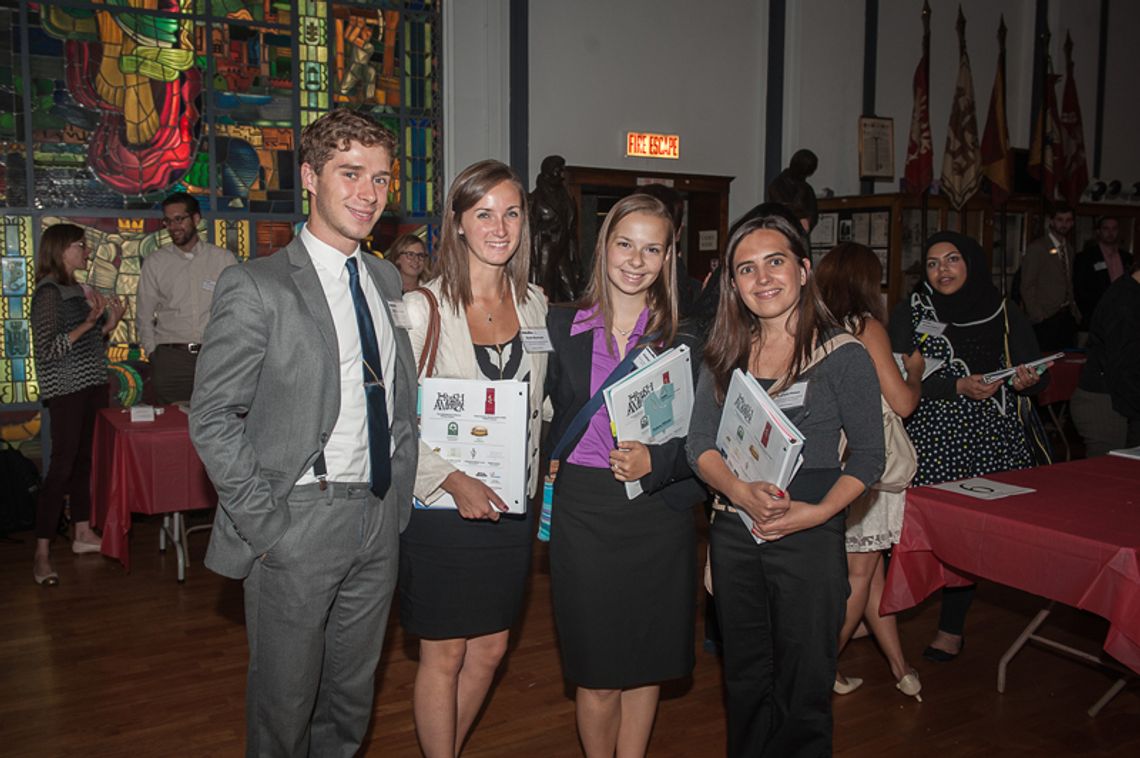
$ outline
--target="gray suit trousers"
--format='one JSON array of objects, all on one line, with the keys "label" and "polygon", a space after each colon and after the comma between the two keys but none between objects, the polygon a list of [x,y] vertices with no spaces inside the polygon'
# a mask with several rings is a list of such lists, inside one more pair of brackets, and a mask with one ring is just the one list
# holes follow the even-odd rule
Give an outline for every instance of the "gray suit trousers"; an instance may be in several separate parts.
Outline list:
[{"label": "gray suit trousers", "polygon": [[376,672],[398,570],[398,512],[393,488],[382,502],[369,492],[367,484],[335,484],[322,493],[315,484],[295,487],[288,500],[291,522],[285,534],[253,568],[244,583],[246,622],[250,653],[247,694],[247,756],[353,756],[359,750],[371,718]]}]

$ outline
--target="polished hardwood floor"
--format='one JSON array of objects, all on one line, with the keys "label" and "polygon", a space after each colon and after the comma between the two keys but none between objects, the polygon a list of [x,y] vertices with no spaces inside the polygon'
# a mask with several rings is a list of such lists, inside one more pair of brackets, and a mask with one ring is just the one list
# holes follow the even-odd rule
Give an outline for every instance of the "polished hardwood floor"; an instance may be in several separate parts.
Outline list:
[{"label": "polished hardwood floor", "polygon": [[[207,537],[193,535],[192,564],[186,583],[176,583],[174,553],[157,554],[157,521],[135,522],[132,573],[99,556],[73,556],[61,540],[53,546],[62,585],[48,590],[32,584],[30,535],[23,544],[0,544],[0,756],[231,756],[242,752],[246,652],[240,584],[213,575],[201,565]],[[1006,694],[995,690],[997,659],[1044,601],[994,584],[983,584],[970,617],[967,648],[959,660],[941,666],[919,657],[937,622],[937,604],[930,602],[900,617],[904,648],[923,679],[922,705],[895,692],[888,668],[870,640],[854,641],[841,661],[844,672],[868,680],[858,692],[835,699],[835,753],[844,756],[1140,756],[1140,691],[1133,682],[1093,720],[1085,711],[1113,681],[1110,674],[1031,645],[1013,662]],[[550,610],[545,546],[537,545],[527,608],[492,698],[463,755],[470,756],[579,756],[572,702],[562,680]],[[662,703],[650,750],[652,756],[723,756],[724,732],[719,659],[699,651],[693,680],[671,688]],[[365,754],[396,757],[418,755],[410,712],[416,645],[399,630],[394,610],[378,675],[375,714]],[[1071,609],[1058,608],[1050,633],[1082,649],[1099,650],[1107,626],[1103,620]]]}]

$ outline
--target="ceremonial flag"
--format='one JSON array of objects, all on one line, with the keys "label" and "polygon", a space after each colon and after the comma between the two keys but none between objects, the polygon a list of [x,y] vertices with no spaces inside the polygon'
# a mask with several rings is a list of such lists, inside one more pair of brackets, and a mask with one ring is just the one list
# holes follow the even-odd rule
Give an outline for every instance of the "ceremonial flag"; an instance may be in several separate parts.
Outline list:
[{"label": "ceremonial flag", "polygon": [[1013,162],[1010,150],[1008,127],[1006,115],[1005,60],[1006,26],[1002,15],[998,31],[999,49],[997,69],[989,106],[986,126],[983,134],[981,146],[981,158],[983,166],[983,174],[991,181],[991,196],[995,205],[1003,205],[1013,190]]},{"label": "ceremonial flag", "polygon": [[1061,115],[1060,115],[1064,168],[1060,178],[1061,193],[1069,203],[1074,205],[1079,202],[1082,193],[1089,182],[1088,168],[1084,142],[1082,117],[1074,77],[1074,66],[1072,58],[1072,38],[1067,34],[1064,50],[1066,59],[1066,81],[1063,93]]},{"label": "ceremonial flag", "polygon": [[965,33],[966,20],[959,5],[957,26],[960,56],[959,71],[948,128],[941,178],[941,189],[954,207],[960,209],[979,188],[982,176],[982,164],[976,119],[976,108],[969,60],[966,48]]},{"label": "ceremonial flag", "polygon": [[1047,200],[1054,201],[1056,194],[1057,178],[1063,172],[1064,160],[1060,121],[1057,110],[1056,85],[1060,77],[1052,73],[1051,62],[1047,60],[1046,76],[1043,101],[1040,106],[1032,140],[1027,168],[1028,173],[1042,183],[1042,194]]},{"label": "ceremonial flag", "polygon": [[929,24],[931,11],[928,3],[924,2],[922,14],[924,30],[922,46],[922,56],[915,72],[913,82],[914,100],[904,173],[904,182],[906,190],[916,195],[921,195],[928,189],[933,180],[933,159],[929,109],[929,43],[930,37]]}]

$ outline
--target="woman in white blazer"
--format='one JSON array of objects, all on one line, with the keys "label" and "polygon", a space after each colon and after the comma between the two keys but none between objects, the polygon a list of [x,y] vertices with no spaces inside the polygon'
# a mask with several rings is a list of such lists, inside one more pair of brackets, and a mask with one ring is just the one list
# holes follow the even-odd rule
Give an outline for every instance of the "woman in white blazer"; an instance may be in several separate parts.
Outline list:
[{"label": "woman in white blazer", "polygon": [[[405,631],[420,637],[420,660],[415,681],[414,712],[420,746],[427,757],[458,755],[508,647],[509,630],[520,613],[530,563],[534,518],[532,507],[525,516],[505,515],[506,505],[485,483],[456,469],[422,443],[414,494],[428,508],[416,508],[400,542],[400,619]],[[523,350],[522,329],[544,329],[548,302],[540,289],[529,284],[529,240],[525,190],[510,167],[490,159],[468,167],[456,178],[448,194],[438,254],[439,276],[425,286],[439,303],[440,335],[433,376],[469,379],[515,379],[529,382],[527,471],[528,496],[535,496],[547,354]],[[426,295],[414,290],[404,295],[412,346],[418,360],[425,347],[432,307]],[[455,500],[458,509],[431,508],[445,492]]]}]

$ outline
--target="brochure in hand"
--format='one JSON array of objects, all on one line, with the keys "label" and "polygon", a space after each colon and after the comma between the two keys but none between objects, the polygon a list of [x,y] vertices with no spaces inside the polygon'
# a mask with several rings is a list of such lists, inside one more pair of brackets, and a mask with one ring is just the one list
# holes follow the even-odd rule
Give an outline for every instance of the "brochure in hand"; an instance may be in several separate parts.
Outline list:
[{"label": "brochure in hand", "polygon": [[[717,446],[728,467],[737,478],[747,482],[766,481],[786,490],[801,463],[804,437],[773,400],[753,377],[737,369],[731,378],[717,435]],[[757,536],[752,519],[741,509],[736,511],[758,544],[765,540]]]},{"label": "brochure in hand", "polygon": [[[420,391],[421,417],[420,437],[432,450],[458,469],[490,486],[509,506],[508,514],[526,513],[528,396],[528,385],[524,382],[429,378],[423,380]],[[444,495],[428,507],[416,500],[417,507],[457,508],[449,493]]]},{"label": "brochure in hand", "polygon": [[[1043,366],[1048,363],[1052,362],[1064,357],[1064,352],[1058,352],[1053,354],[1024,364],[1027,369],[1032,370],[1036,370],[1040,375],[1044,370]],[[991,384],[1012,376],[1016,373],[1016,367],[998,370],[984,374],[981,380],[986,384]]]},{"label": "brochure in hand", "polygon": [[[681,345],[664,352],[629,375],[606,388],[603,394],[615,441],[637,441],[647,444],[658,444],[688,435],[694,394],[691,351],[687,346]],[[626,482],[627,497],[632,500],[643,492],[640,482]]]}]

